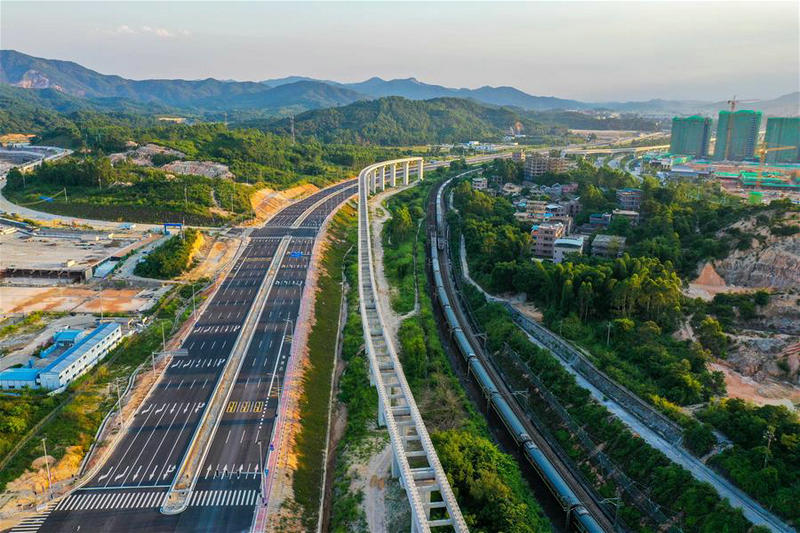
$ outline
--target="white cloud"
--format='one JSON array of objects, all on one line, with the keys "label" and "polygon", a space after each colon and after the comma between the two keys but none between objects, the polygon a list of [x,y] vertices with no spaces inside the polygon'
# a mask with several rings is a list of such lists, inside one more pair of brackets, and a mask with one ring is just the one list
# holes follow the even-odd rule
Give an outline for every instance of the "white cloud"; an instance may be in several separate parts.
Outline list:
[{"label": "white cloud", "polygon": [[109,30],[101,30],[105,33],[111,35],[139,35],[150,34],[160,38],[167,39],[177,37],[189,37],[191,34],[188,30],[182,29],[176,31],[172,31],[162,27],[155,27],[147,25],[142,25],[138,29],[125,24]]}]

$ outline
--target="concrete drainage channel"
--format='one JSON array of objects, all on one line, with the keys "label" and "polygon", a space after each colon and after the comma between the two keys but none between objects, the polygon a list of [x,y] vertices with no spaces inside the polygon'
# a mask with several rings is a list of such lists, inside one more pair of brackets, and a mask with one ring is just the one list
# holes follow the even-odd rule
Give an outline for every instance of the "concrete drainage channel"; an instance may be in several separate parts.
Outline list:
[{"label": "concrete drainage channel", "polygon": [[233,389],[235,381],[250,345],[259,318],[264,308],[292,237],[286,236],[280,242],[268,271],[248,314],[231,356],[228,360],[209,401],[209,405],[204,412],[203,417],[193,436],[162,507],[161,512],[165,514],[178,514],[185,510],[189,503],[202,464],[209,450],[222,416],[223,410]]}]

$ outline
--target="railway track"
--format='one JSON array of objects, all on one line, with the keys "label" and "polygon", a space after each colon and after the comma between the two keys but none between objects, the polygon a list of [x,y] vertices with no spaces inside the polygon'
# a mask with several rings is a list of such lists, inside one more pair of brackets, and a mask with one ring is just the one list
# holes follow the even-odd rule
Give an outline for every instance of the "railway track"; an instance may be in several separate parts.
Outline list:
[{"label": "railway track", "polygon": [[505,428],[543,481],[566,516],[566,523],[578,531],[605,532],[616,531],[613,516],[601,503],[599,497],[580,474],[575,472],[525,413],[486,353],[458,297],[452,274],[448,242],[443,190],[453,180],[447,180],[433,190],[428,201],[427,214],[430,247],[429,252],[435,285],[434,295],[454,341],[465,360],[468,373],[475,379],[488,403],[497,413]]}]

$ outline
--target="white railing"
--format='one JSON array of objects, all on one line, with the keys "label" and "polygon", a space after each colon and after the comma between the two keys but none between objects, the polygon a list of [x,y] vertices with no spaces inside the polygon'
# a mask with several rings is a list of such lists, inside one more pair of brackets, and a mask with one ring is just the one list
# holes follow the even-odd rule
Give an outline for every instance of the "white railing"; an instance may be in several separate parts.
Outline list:
[{"label": "white railing", "polygon": [[[359,240],[358,244],[360,309],[372,384],[376,387],[379,399],[379,423],[387,427],[393,452],[392,474],[399,478],[408,495],[412,518],[412,532],[426,532],[436,527],[449,527],[458,532],[468,532],[467,527],[427,431],[403,372],[391,336],[387,335],[375,281],[370,232],[368,200],[370,194],[396,184],[399,170],[403,184],[408,184],[413,164],[417,179],[423,178],[423,158],[408,158],[377,163],[364,168],[359,175]],[[438,509],[435,519],[430,516],[433,509]]]}]

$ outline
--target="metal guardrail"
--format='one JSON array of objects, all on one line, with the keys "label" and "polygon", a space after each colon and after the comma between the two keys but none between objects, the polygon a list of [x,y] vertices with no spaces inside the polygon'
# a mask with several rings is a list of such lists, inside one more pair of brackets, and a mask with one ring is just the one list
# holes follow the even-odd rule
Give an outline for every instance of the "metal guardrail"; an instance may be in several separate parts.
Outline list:
[{"label": "metal guardrail", "polygon": [[[392,475],[400,478],[408,497],[411,509],[412,532],[426,532],[435,527],[448,527],[458,532],[467,532],[468,528],[434,448],[405,377],[391,337],[386,333],[374,275],[369,220],[368,196],[380,188],[385,189],[388,176],[390,185],[396,185],[398,165],[402,168],[403,183],[408,184],[411,163],[416,164],[418,179],[423,177],[423,158],[408,158],[377,163],[363,169],[359,175],[359,210],[358,227],[359,297],[365,343],[371,371],[370,378],[379,395],[379,423],[387,427],[393,452]],[[430,512],[435,509],[443,510],[444,516],[433,519]],[[436,494],[442,499],[437,501],[432,499]]]}]

